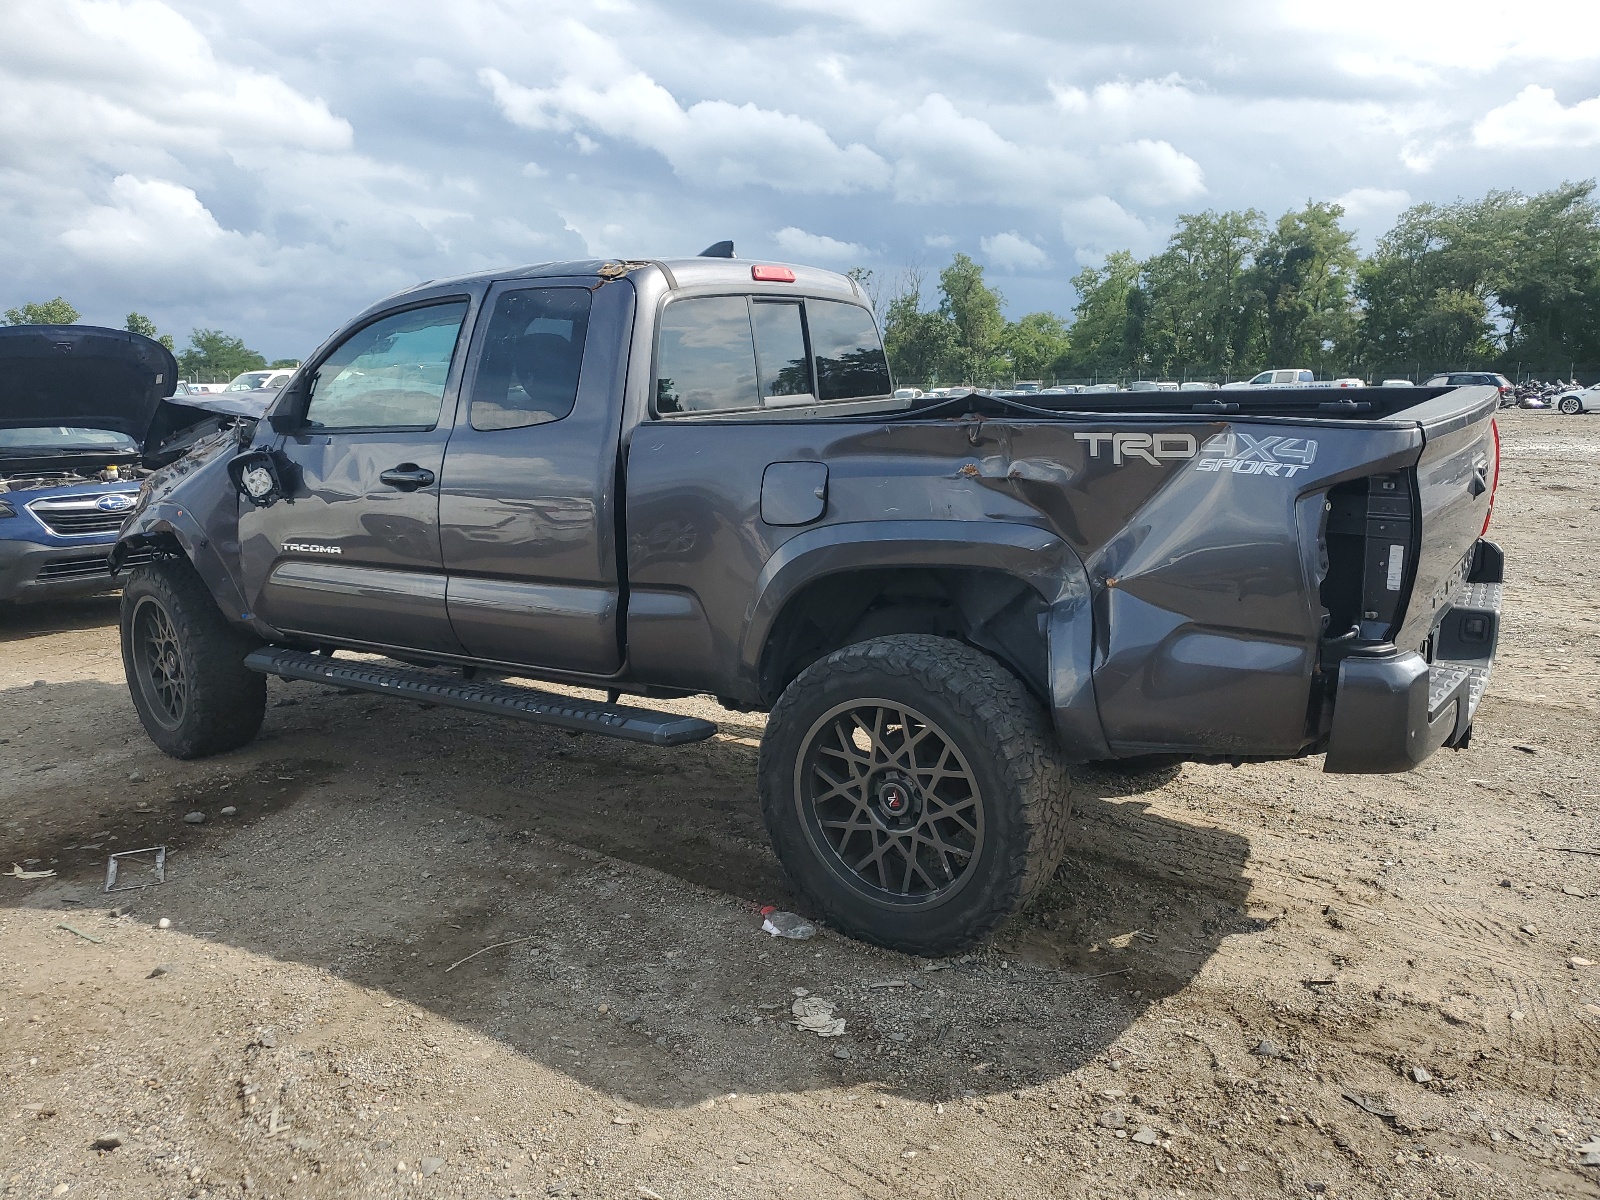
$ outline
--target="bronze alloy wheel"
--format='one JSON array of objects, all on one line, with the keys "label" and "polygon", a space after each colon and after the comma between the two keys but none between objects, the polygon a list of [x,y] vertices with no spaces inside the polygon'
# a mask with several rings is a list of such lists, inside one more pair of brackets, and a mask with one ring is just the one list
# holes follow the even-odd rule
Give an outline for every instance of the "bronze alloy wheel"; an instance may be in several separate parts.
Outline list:
[{"label": "bronze alloy wheel", "polygon": [[148,714],[166,729],[177,729],[182,723],[188,710],[189,692],[177,631],[168,612],[156,599],[146,596],[140,598],[132,616],[133,662],[137,681],[146,701]]},{"label": "bronze alloy wheel", "polygon": [[822,861],[851,889],[876,904],[901,908],[932,907],[950,899],[968,882],[984,843],[984,800],[975,774],[951,736],[916,709],[889,700],[864,698],[837,705],[815,721],[800,746],[793,789],[801,823]]}]

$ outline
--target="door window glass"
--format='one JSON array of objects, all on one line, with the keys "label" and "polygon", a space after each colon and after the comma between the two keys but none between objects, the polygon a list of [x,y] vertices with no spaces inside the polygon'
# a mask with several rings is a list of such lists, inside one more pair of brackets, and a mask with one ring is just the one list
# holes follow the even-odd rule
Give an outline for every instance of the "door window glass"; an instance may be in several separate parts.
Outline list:
[{"label": "door window glass", "polygon": [[807,351],[801,303],[753,301],[751,311],[763,400],[768,405],[785,405],[814,402],[810,363]]},{"label": "door window glass", "polygon": [[468,305],[464,300],[404,311],[373,322],[352,334],[321,364],[313,378],[305,424],[316,429],[411,427],[429,428],[437,424],[453,354]]},{"label": "door window glass", "polygon": [[866,309],[844,302],[809,300],[808,305],[809,324],[820,398],[823,402],[860,398],[888,396],[891,392],[889,369],[875,323]]},{"label": "door window glass", "polygon": [[705,411],[749,409],[759,406],[754,347],[747,301],[743,296],[691,298],[668,304],[662,312],[659,332],[656,389],[657,411],[662,414]]},{"label": "door window glass", "polygon": [[486,334],[470,395],[470,424],[477,430],[513,429],[559,420],[571,412],[576,399],[592,297],[587,288],[532,288],[507,292],[498,297]]}]

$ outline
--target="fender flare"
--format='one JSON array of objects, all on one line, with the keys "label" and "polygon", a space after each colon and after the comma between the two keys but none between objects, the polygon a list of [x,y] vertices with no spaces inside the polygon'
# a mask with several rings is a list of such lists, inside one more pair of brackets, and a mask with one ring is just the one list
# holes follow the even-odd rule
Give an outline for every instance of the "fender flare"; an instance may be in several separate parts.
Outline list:
[{"label": "fender flare", "polygon": [[191,512],[177,503],[157,501],[141,512],[125,527],[111,553],[112,571],[118,573],[128,552],[137,547],[170,547],[173,543],[193,566],[230,622],[247,626],[267,637],[277,636],[277,632],[262,625],[250,612],[236,583],[215,543],[207,536]]},{"label": "fender flare", "polygon": [[826,576],[860,569],[903,568],[969,568],[999,571],[1031,586],[1043,596],[1049,608],[1047,636],[1048,676],[1053,720],[1063,752],[1075,762],[1112,757],[1099,718],[1093,687],[1093,611],[1088,574],[1074,550],[1056,534],[1034,526],[1004,521],[875,521],[845,523],[810,529],[786,541],[773,553],[756,579],[740,651],[740,671],[748,680],[758,679],[763,651],[782,611],[804,586]]}]

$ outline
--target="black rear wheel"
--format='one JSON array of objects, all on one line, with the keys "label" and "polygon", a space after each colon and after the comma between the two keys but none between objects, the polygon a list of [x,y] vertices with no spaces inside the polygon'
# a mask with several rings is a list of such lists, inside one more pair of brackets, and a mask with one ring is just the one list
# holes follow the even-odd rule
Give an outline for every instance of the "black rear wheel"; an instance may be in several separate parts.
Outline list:
[{"label": "black rear wheel", "polygon": [[244,657],[261,643],[250,634],[229,624],[191,564],[181,559],[167,559],[135,568],[124,589],[121,612],[121,639],[126,678],[139,718],[151,740],[168,755],[186,759],[233,750],[254,738],[263,720],[266,695],[265,677],[242,666]]},{"label": "black rear wheel", "polygon": [[1016,677],[991,658],[956,641],[922,634],[880,638],[845,648],[814,664],[791,684],[772,713],[762,745],[759,775],[764,815],[778,855],[795,883],[834,925],[869,941],[912,953],[942,954],[971,945],[1035,895],[1049,878],[1064,848],[1069,803],[1067,778],[1046,713]]}]

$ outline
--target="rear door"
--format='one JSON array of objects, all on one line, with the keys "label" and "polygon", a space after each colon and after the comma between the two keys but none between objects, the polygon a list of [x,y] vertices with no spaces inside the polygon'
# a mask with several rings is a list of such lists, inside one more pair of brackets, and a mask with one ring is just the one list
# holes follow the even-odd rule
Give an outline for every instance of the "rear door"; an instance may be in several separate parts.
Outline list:
[{"label": "rear door", "polygon": [[281,630],[334,640],[454,653],[462,651],[448,620],[439,537],[439,480],[447,441],[460,369],[458,346],[471,304],[465,296],[420,303],[378,315],[343,338],[311,371],[297,430],[284,436],[279,447],[299,479],[291,501],[242,511],[239,523],[244,584],[258,615]]},{"label": "rear door", "polygon": [[475,657],[592,675],[614,675],[622,665],[616,497],[619,486],[618,450],[623,380],[633,317],[633,287],[626,279],[597,286],[591,279],[506,281],[492,287],[472,350],[470,373],[445,461],[441,506],[442,554],[451,624],[468,653]]}]

